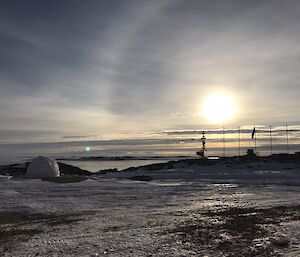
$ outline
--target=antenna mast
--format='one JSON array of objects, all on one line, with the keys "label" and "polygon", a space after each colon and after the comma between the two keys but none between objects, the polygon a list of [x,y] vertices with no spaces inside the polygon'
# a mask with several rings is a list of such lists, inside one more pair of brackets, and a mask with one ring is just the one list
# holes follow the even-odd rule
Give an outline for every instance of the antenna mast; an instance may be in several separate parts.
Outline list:
[{"label": "antenna mast", "polygon": [[202,151],[205,152],[206,150],[206,140],[205,133],[203,130],[202,135],[201,141],[202,143]]},{"label": "antenna mast", "polygon": [[196,152],[199,156],[204,158],[205,156],[205,151],[207,150],[206,147],[206,138],[204,130],[201,134],[202,134],[201,140],[202,146],[202,148],[198,151]]}]

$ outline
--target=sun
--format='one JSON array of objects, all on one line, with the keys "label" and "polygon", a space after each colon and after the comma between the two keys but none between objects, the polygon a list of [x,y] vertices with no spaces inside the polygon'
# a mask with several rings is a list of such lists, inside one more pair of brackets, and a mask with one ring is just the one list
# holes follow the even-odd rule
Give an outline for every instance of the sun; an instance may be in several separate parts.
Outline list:
[{"label": "sun", "polygon": [[229,96],[222,93],[215,93],[208,96],[207,97],[204,101],[203,108],[203,116],[211,123],[217,124],[221,124],[224,123],[232,118],[236,113],[236,108],[233,99]]}]

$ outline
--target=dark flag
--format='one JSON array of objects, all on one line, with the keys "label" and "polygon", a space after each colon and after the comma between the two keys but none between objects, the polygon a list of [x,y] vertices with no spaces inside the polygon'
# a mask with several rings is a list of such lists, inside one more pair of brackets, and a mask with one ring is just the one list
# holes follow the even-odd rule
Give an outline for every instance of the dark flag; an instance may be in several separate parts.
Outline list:
[{"label": "dark flag", "polygon": [[256,128],[254,127],[253,129],[251,138],[254,139],[254,137],[256,132]]}]

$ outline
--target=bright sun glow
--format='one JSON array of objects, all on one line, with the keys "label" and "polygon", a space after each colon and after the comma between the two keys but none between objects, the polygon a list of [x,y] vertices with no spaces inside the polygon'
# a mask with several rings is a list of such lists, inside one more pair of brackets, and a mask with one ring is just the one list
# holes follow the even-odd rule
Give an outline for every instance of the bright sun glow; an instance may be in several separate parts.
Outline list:
[{"label": "bright sun glow", "polygon": [[236,109],[233,100],[228,96],[224,94],[220,93],[214,93],[216,94],[209,95],[205,100],[203,106],[203,114],[206,119],[210,122],[212,123],[221,124],[229,120],[235,115],[236,111]]}]

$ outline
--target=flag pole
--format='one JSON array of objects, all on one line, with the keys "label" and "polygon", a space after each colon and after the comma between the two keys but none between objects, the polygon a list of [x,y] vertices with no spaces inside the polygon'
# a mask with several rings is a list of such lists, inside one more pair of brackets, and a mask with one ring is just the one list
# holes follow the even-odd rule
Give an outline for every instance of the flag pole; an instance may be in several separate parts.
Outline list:
[{"label": "flag pole", "polygon": [[286,133],[287,147],[287,152],[289,155],[289,133],[287,132],[289,132],[287,123],[286,125]]},{"label": "flag pole", "polygon": [[255,154],[256,156],[256,127],[254,126],[251,136],[252,141],[254,139],[255,143],[254,147],[255,145],[254,152],[252,148],[252,150]]},{"label": "flag pole", "polygon": [[225,129],[223,126],[223,157],[225,157]]},{"label": "flag pole", "polygon": [[254,134],[255,144],[255,153],[257,156],[257,146],[256,137],[256,133]]},{"label": "flag pole", "polygon": [[273,150],[272,137],[272,126],[270,126],[270,150],[271,156],[273,154]]},{"label": "flag pole", "polygon": [[239,150],[238,148],[239,152],[239,158],[240,156],[240,148],[241,138],[241,134],[240,125],[239,127],[239,137],[238,144]]}]

